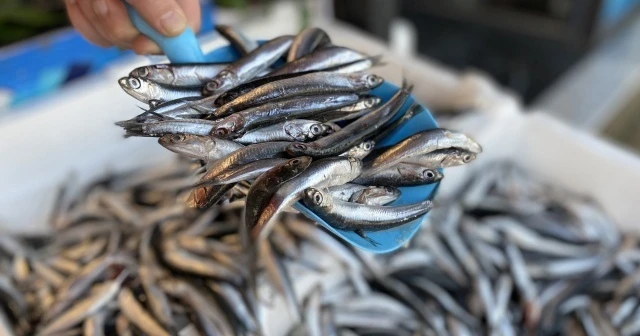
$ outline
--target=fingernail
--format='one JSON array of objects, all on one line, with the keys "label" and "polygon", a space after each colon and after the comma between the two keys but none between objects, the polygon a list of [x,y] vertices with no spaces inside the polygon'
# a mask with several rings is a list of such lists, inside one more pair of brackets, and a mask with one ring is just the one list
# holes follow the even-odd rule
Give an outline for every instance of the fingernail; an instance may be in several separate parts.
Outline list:
[{"label": "fingernail", "polygon": [[186,25],[186,19],[175,11],[171,11],[164,14],[160,17],[160,24],[168,34],[176,35],[180,33],[185,29]]},{"label": "fingernail", "polygon": [[93,4],[93,9],[95,13],[99,16],[106,16],[108,13],[108,8],[107,3],[103,0],[95,0]]}]

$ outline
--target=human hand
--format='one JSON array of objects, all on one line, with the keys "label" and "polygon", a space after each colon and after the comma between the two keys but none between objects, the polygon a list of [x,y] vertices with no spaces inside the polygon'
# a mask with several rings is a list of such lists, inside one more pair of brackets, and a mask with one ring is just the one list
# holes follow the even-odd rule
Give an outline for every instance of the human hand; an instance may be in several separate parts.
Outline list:
[{"label": "human hand", "polygon": [[[139,54],[160,54],[161,50],[157,44],[139,32],[133,25],[121,0],[65,0],[68,16],[73,26],[91,43],[104,47],[117,46],[124,49],[130,49]],[[178,36],[188,26],[195,32],[199,31],[201,23],[199,0],[127,0],[147,23],[160,33],[168,37]]]}]

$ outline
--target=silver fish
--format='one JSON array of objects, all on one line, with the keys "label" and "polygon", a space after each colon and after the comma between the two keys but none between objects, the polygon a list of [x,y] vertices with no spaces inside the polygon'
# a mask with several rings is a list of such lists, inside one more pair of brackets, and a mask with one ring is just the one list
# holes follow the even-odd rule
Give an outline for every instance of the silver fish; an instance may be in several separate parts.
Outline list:
[{"label": "silver fish", "polygon": [[314,51],[287,63],[276,70],[272,71],[269,75],[277,75],[315,70],[323,70],[341,66],[347,64],[364,59],[368,56],[352,49],[338,46],[331,46],[320,49]]},{"label": "silver fish", "polygon": [[118,83],[125,92],[136,99],[147,104],[153,101],[160,102],[164,102],[176,99],[188,97],[197,97],[201,96],[201,90],[200,86],[187,87],[183,86],[179,87],[170,87],[140,78],[132,77],[123,77],[118,80]]},{"label": "silver fish", "polygon": [[354,158],[350,158],[336,157],[315,161],[305,170],[295,177],[281,185],[280,189],[275,193],[258,218],[256,223],[251,229],[251,234],[254,239],[260,236],[265,237],[270,232],[272,219],[284,208],[291,205],[304,197],[304,190],[311,187],[322,188],[326,188],[350,182],[358,176],[361,172],[362,166],[362,162]]},{"label": "silver fish", "polygon": [[256,41],[251,39],[246,36],[240,31],[232,26],[221,24],[216,24],[214,28],[220,34],[232,44],[235,49],[239,52],[241,56],[245,56],[255,49],[259,46]]},{"label": "silver fish", "polygon": [[209,162],[220,158],[245,146],[236,142],[217,138],[213,136],[204,135],[182,134],[168,134],[158,138],[158,143],[172,152],[192,158]]},{"label": "silver fish", "polygon": [[286,59],[287,62],[291,62],[304,56],[312,52],[318,48],[320,48],[331,45],[331,39],[324,30],[316,27],[308,27],[299,32],[294,38]]},{"label": "silver fish", "polygon": [[383,153],[375,158],[368,167],[367,174],[372,174],[383,169],[394,165],[410,157],[424,154],[439,150],[451,148],[460,148],[477,154],[482,152],[482,147],[476,142],[464,134],[444,129],[435,129],[418,133],[408,138],[393,146]]},{"label": "silver fish", "polygon": [[317,72],[319,73],[311,73],[291,78],[275,81],[261,86],[236,98],[232,101],[219,107],[214,114],[217,117],[223,117],[242,110],[260,105],[270,101],[301,96],[339,94],[346,94],[361,93],[375,88],[381,85],[383,81],[381,77],[371,74],[342,74]]},{"label": "silver fish", "polygon": [[131,77],[139,78],[151,81],[160,84],[171,86],[202,86],[212,79],[222,70],[230,64],[228,63],[192,63],[194,64],[185,63],[179,64],[172,63],[168,64],[157,64],[135,68],[129,75]]},{"label": "silver fish", "polygon": [[316,138],[323,135],[332,130],[329,126],[323,124],[315,121],[299,119],[282,122],[269,126],[264,127],[253,130],[246,133],[241,137],[234,140],[243,144],[247,144],[272,141],[304,141]]},{"label": "silver fish", "polygon": [[118,300],[120,311],[131,323],[135,325],[141,330],[149,335],[168,336],[170,335],[151,315],[142,305],[135,296],[131,290],[125,287],[120,289],[118,296]]},{"label": "silver fish", "polygon": [[268,41],[252,51],[246,56],[239,59],[222,70],[210,81],[205,86],[203,91],[205,95],[212,96],[217,95],[231,88],[250,80],[269,67],[286,52],[290,48],[293,38],[292,36],[286,35],[277,37]]},{"label": "silver fish", "polygon": [[340,201],[341,200],[334,200],[327,192],[311,187],[306,189],[304,199],[305,204],[311,209],[320,217],[332,226],[338,229],[347,230],[382,230],[398,226],[415,219],[431,210],[433,203],[429,200],[404,206],[373,206]]}]

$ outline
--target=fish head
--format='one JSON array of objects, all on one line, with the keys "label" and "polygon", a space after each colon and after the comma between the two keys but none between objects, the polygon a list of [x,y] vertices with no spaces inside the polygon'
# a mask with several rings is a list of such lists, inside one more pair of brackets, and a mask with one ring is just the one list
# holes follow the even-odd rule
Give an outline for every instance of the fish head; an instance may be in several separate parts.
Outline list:
[{"label": "fish head", "polygon": [[482,146],[473,139],[465,134],[448,130],[441,130],[443,135],[451,140],[464,144],[464,146],[459,146],[462,148],[476,154],[482,153],[483,149]]},{"label": "fish head", "polygon": [[215,77],[215,78],[208,82],[204,87],[202,93],[205,95],[214,95],[218,93],[233,84],[235,80],[234,74],[230,71],[222,70]]},{"label": "fish head", "polygon": [[193,158],[205,159],[210,149],[215,145],[210,137],[188,134],[167,134],[162,136],[158,139],[158,143],[169,150],[179,154],[186,155]]},{"label": "fish head", "polygon": [[441,162],[441,167],[451,167],[466,164],[476,159],[477,154],[470,151],[465,150],[456,148],[450,151]]},{"label": "fish head", "polygon": [[239,131],[242,130],[245,123],[245,118],[240,114],[232,114],[220,120],[218,124],[211,129],[211,135],[221,138],[226,139],[232,139],[240,136]]},{"label": "fish head", "polygon": [[329,208],[332,204],[332,198],[326,193],[318,189],[314,188],[307,188],[304,192],[304,202],[308,205],[313,208]]},{"label": "fish head", "polygon": [[133,77],[123,77],[118,80],[119,84],[124,91],[133,97],[139,100],[144,102],[148,102],[153,96],[154,89],[153,85],[149,82],[145,80],[139,78]]},{"label": "fish head", "polygon": [[309,156],[301,156],[288,160],[285,164],[287,170],[290,170],[298,173],[303,171],[311,164],[312,160],[313,159]]},{"label": "fish head", "polygon": [[364,73],[366,74],[355,74],[350,77],[358,84],[369,89],[373,89],[379,86],[384,82],[383,78],[377,75],[368,73]]},{"label": "fish head", "polygon": [[290,145],[286,147],[286,151],[289,155],[294,156],[301,156],[306,154],[309,149],[309,145],[302,143],[298,142]]},{"label": "fish head", "polygon": [[302,141],[315,138],[325,134],[326,131],[321,122],[306,120],[292,120],[286,122],[283,127],[286,134],[287,134],[297,141]]},{"label": "fish head", "polygon": [[165,83],[174,83],[175,79],[174,73],[171,67],[167,64],[157,64],[155,65],[138,67],[131,72],[129,76]]}]

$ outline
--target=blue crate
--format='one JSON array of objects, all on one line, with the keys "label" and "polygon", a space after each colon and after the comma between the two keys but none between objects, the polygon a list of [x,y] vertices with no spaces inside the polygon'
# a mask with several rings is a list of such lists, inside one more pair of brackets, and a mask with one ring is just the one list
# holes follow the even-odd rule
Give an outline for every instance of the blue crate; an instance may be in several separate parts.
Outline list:
[{"label": "blue crate", "polygon": [[[32,99],[53,92],[73,80],[83,76],[93,74],[100,71],[113,62],[128,55],[133,55],[132,51],[124,51],[117,48],[103,48],[91,44],[72,28],[65,28],[26,40],[0,49],[0,91],[7,91],[11,94],[10,107],[14,107]],[[213,31],[215,8],[211,0],[202,0],[202,27],[198,35],[206,34]]]}]

